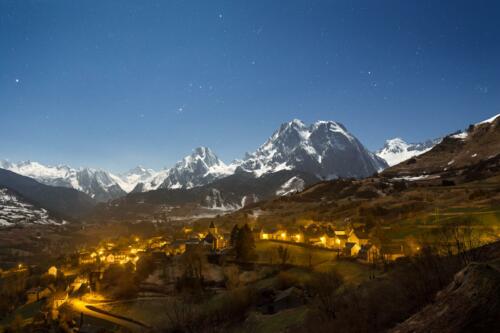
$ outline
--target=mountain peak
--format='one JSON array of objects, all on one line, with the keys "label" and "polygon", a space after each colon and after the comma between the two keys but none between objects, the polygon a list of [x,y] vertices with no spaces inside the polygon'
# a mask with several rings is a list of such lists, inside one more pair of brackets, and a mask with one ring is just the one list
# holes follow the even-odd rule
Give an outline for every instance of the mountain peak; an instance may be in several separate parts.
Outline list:
[{"label": "mountain peak", "polygon": [[383,159],[391,166],[398,164],[413,157],[423,154],[430,150],[437,144],[442,140],[440,139],[432,140],[428,140],[422,143],[409,143],[399,137],[391,139],[385,141],[384,147],[376,152],[377,156]]},{"label": "mountain peak", "polygon": [[289,123],[288,121],[288,124],[293,125],[300,127],[304,127],[306,126],[304,122],[302,120],[296,118],[292,119]]},{"label": "mountain peak", "polygon": [[252,172],[258,176],[266,173],[289,169],[297,170],[311,173],[322,178],[351,177],[362,177],[370,175],[385,167],[385,163],[366,150],[362,145],[342,124],[332,121],[320,121],[308,126],[297,118],[287,123],[282,124],[278,130],[255,152],[246,156],[244,161],[240,165],[241,169],[248,172]]},{"label": "mountain peak", "polygon": [[194,149],[192,153],[188,156],[184,157],[182,161],[178,162],[173,168],[185,168],[190,167],[194,164],[202,163],[206,167],[208,168],[212,166],[221,165],[225,165],[217,156],[213,151],[206,147],[201,146]]},{"label": "mountain peak", "polygon": [[210,149],[209,148],[204,146],[200,146],[200,147],[195,148],[190,156],[193,157],[199,157],[203,159],[209,158],[210,159],[217,159],[218,161],[218,158],[214,152]]}]

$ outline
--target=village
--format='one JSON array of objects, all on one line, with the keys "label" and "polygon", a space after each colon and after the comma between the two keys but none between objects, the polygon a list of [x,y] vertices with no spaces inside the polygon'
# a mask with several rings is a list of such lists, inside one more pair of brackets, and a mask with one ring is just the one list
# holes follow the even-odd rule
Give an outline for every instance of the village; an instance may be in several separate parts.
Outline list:
[{"label": "village", "polygon": [[[355,284],[383,275],[402,259],[414,257],[421,249],[415,242],[376,237],[379,233],[376,227],[368,232],[363,224],[335,223],[312,221],[287,227],[280,225],[269,227],[251,223],[240,225],[218,224],[212,220],[205,224],[186,224],[177,226],[173,231],[152,236],[132,234],[98,240],[95,244],[81,246],[75,252],[56,254],[50,266],[32,265],[20,262],[14,267],[1,271],[0,289],[6,309],[19,308],[3,322],[18,322],[21,326],[45,328],[50,325],[63,326],[70,330],[92,331],[92,327],[102,326],[102,322],[95,324],[96,318],[133,331],[142,331],[160,327],[170,319],[148,322],[150,315],[141,316],[142,309],[127,309],[135,303],[140,304],[147,310],[151,305],[150,299],[167,305],[173,300],[184,299],[185,295],[230,295],[232,290],[248,286],[257,296],[251,304],[260,314],[271,315],[287,309],[301,308],[310,301],[311,287],[304,286],[302,279],[325,272],[337,272],[342,280]],[[273,281],[273,287],[257,287],[267,280]],[[290,274],[298,281],[290,283]]]},{"label": "village", "polygon": [[[331,223],[318,223],[312,222],[308,226],[292,227],[255,227],[251,229],[255,242],[272,242],[277,244],[320,248],[330,250],[335,258],[354,259],[364,263],[374,264],[394,261],[402,257],[414,254],[419,249],[409,245],[404,240],[388,241],[383,241],[367,233],[362,226],[355,227],[349,224],[338,227]],[[139,237],[130,237],[130,243],[103,242],[98,247],[82,249],[78,252],[78,261],[79,265],[92,264],[100,264],[104,266],[112,264],[136,264],[141,255],[149,254],[158,259],[180,255],[188,251],[199,249],[213,255],[225,256],[232,246],[232,230],[219,229],[212,221],[210,225],[205,231],[195,231],[192,226],[182,226],[182,238],[169,236],[159,236],[143,239]]]},{"label": "village", "polygon": [[[50,300],[50,310],[48,314],[55,318],[59,315],[57,309],[76,295],[79,297],[91,292],[94,297],[102,288],[102,281],[106,271],[117,265],[129,267],[134,272],[147,257],[153,265],[152,271],[159,267],[163,267],[163,279],[169,269],[170,283],[182,275],[182,269],[176,269],[172,259],[192,252],[201,253],[216,264],[232,258],[232,250],[234,246],[236,225],[232,230],[219,229],[212,221],[206,230],[197,231],[191,226],[183,226],[178,237],[160,236],[145,238],[134,236],[112,240],[102,240],[97,246],[81,248],[76,254],[67,255],[61,266],[51,266],[45,274],[49,283],[32,287],[25,291],[26,305],[44,299]],[[332,260],[355,260],[363,264],[374,264],[393,261],[406,255],[404,243],[379,245],[379,241],[371,237],[360,228],[355,229],[351,226],[335,227],[331,224],[310,223],[307,227],[279,228],[255,227],[251,230],[252,236],[257,244],[264,243],[276,244],[276,246],[293,246],[322,249],[331,253]],[[16,267],[2,272],[2,281],[8,280],[10,276],[27,274],[30,268],[21,263]],[[5,288],[8,283],[2,283]]]}]

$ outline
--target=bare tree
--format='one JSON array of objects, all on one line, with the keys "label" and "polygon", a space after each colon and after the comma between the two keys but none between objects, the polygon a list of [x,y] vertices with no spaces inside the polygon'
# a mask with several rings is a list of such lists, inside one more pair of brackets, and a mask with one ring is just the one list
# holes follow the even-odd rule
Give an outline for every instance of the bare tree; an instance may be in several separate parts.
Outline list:
[{"label": "bare tree", "polygon": [[285,247],[281,245],[277,247],[277,251],[278,257],[282,266],[286,265],[290,260],[291,258],[291,256],[289,252],[288,247]]},{"label": "bare tree", "polygon": [[341,275],[335,270],[330,270],[332,271],[322,273],[318,273],[313,279],[311,286],[311,290],[313,294],[316,298],[319,310],[325,315],[329,318],[334,319],[336,318],[336,307],[339,287],[343,284],[343,279]]}]

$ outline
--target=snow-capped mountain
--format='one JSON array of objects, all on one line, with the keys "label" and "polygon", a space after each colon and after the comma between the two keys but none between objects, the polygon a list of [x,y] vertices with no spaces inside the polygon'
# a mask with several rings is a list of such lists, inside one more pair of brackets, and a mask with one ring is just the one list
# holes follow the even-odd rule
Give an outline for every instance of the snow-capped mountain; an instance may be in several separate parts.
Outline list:
[{"label": "snow-capped mountain", "polygon": [[118,198],[126,194],[125,192],[117,182],[118,177],[102,170],[86,168],[76,169],[64,165],[54,166],[48,166],[35,162],[29,161],[17,163],[12,163],[8,161],[0,161],[0,167],[24,176],[32,178],[46,185],[72,188],[84,192],[97,201],[102,202]]},{"label": "snow-capped mountain", "polygon": [[[98,169],[82,168],[76,169],[65,165],[47,166],[33,161],[14,163],[0,160],[0,167],[34,179],[46,185],[72,188],[83,192],[100,202],[112,200],[123,196],[131,192],[143,192],[160,189],[188,189],[204,185],[233,174],[238,170],[252,173],[256,177],[284,170],[290,170],[308,173],[322,179],[332,179],[342,177],[366,177],[388,166],[385,161],[368,151],[342,124],[331,121],[320,121],[308,126],[298,119],[284,124],[253,154],[249,154],[243,159],[227,165],[222,161],[209,149],[205,147],[196,148],[191,155],[187,156],[170,168],[157,171],[139,166],[124,174],[117,175]],[[295,186],[300,183],[292,182]]]},{"label": "snow-capped mountain", "polygon": [[145,183],[150,181],[159,173],[154,170],[145,168],[141,166],[138,166],[123,174],[117,176],[110,174],[111,176],[124,191],[128,193],[132,191],[137,185],[141,183]]},{"label": "snow-capped mountain", "polygon": [[331,121],[320,121],[308,126],[301,121],[296,119],[290,122],[282,124],[278,130],[255,152],[247,155],[243,161],[239,162],[238,167],[247,172],[252,172],[257,176],[282,170],[295,170],[309,173],[323,179],[331,179],[347,177],[366,177],[387,167],[386,162],[368,151],[342,124]]},{"label": "snow-capped mountain", "polygon": [[175,166],[169,170],[166,178],[160,186],[160,188],[190,188],[207,184],[216,179],[232,174],[234,170],[233,166],[228,166],[215,155],[209,148],[203,147],[199,147],[194,150],[192,154],[186,157],[181,161],[175,164]]},{"label": "snow-capped mountain", "polygon": [[25,225],[30,224],[57,225],[66,223],[65,222],[54,218],[50,217],[48,211],[42,208],[39,208],[27,202],[11,190],[4,188],[0,188],[0,227],[7,227],[21,224]]},{"label": "snow-capped mountain", "polygon": [[152,177],[145,182],[139,183],[134,190],[134,192],[141,192],[158,189],[172,189],[185,188],[187,189],[207,184],[215,180],[233,174],[235,166],[231,165],[227,165],[216,156],[209,148],[203,147],[198,147],[193,151],[191,155],[185,157],[171,168],[160,171],[152,175]]},{"label": "snow-capped mountain", "polygon": [[411,158],[425,153],[430,150],[436,145],[442,141],[441,138],[433,140],[429,140],[425,142],[421,143],[406,143],[403,139],[399,138],[395,138],[386,141],[384,147],[376,152],[377,156],[385,160],[389,166],[393,166]]}]

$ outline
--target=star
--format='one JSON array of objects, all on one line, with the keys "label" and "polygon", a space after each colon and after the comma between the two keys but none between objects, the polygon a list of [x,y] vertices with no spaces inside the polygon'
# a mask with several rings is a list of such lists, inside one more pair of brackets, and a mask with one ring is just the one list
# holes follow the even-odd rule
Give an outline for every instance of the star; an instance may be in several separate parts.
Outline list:
[{"label": "star", "polygon": [[221,13],[218,15],[219,19],[222,19],[223,18],[223,14]]},{"label": "star", "polygon": [[17,77],[15,80],[16,83],[19,83],[20,81]]},{"label": "star", "polygon": [[183,105],[179,107],[178,107],[176,111],[177,114],[182,114],[184,112],[185,108],[185,106]]}]

